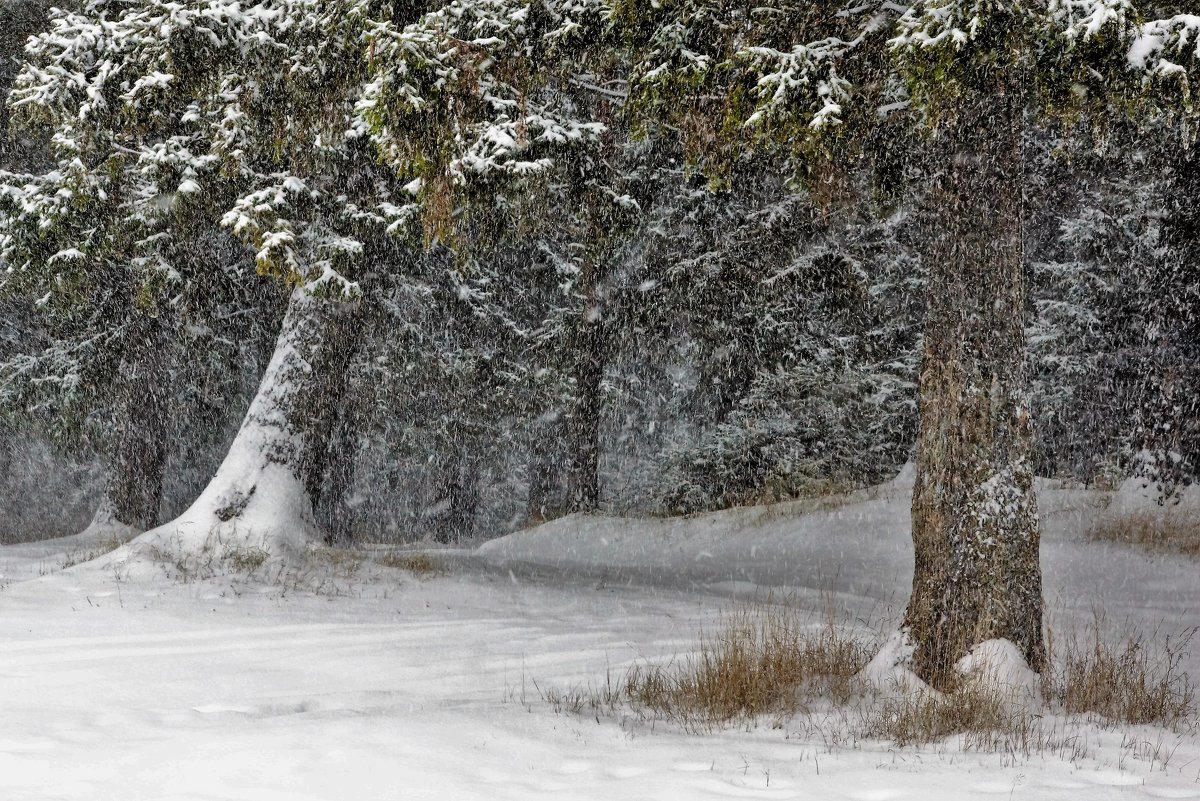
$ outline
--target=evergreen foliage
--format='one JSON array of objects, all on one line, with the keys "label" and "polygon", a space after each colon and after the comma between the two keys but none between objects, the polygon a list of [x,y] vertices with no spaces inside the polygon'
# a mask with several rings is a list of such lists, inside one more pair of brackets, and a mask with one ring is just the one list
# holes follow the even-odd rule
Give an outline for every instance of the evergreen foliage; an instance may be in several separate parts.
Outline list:
[{"label": "evergreen foliage", "polygon": [[[295,0],[126,3],[106,0],[51,11],[33,0],[4,0],[0,82],[14,87],[0,122],[0,390],[6,439],[54,441],[96,474],[95,459],[113,472],[141,330],[157,329],[170,411],[166,511],[176,511],[217,462],[268,360],[288,287],[363,308],[346,353],[345,393],[334,393],[329,452],[308,479],[323,526],[338,536],[467,538],[576,509],[691,511],[880,482],[911,457],[917,434],[917,387],[931,243],[947,218],[930,191],[941,171],[937,138],[954,129],[964,98],[995,91],[997,76],[1014,75],[1027,112],[1024,167],[1033,415],[1038,472],[1095,482],[1140,469],[1171,490],[1192,481],[1200,459],[1196,249],[1196,151],[1188,116],[1200,67],[1200,18],[1181,7],[1140,8],[1127,0],[1067,0],[1010,4],[928,0],[911,5],[777,2],[752,8],[715,0],[453,0],[444,4]],[[1111,122],[1133,110],[1145,128]]]}]

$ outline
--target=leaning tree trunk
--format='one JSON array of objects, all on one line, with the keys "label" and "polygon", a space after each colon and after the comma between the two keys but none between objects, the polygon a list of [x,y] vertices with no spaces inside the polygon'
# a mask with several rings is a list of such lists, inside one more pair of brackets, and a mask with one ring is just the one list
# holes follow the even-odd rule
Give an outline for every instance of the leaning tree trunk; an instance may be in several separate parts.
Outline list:
[{"label": "leaning tree trunk", "polygon": [[359,304],[317,299],[298,288],[293,291],[272,358],[240,428],[220,468],[197,500],[180,517],[140,537],[137,543],[189,559],[218,559],[232,550],[258,548],[274,556],[296,551],[319,535],[313,513],[312,476],[323,472],[331,426],[330,414],[345,379],[347,343],[358,322]]},{"label": "leaning tree trunk", "polygon": [[915,649],[912,667],[921,678],[937,688],[953,683],[955,665],[974,644],[993,639],[1012,640],[1035,670],[1044,664],[1039,534],[1031,464],[1032,442],[1023,316],[1022,173],[1022,98],[1016,82],[997,73],[998,91],[966,100],[935,140],[943,171],[932,194],[928,304],[919,387],[920,421],[912,515],[915,562],[913,589],[903,624]]},{"label": "leaning tree trunk", "polygon": [[117,412],[117,434],[111,455],[105,493],[92,523],[92,528],[117,526],[141,530],[153,527],[157,522],[162,493],[164,470],[168,454],[168,423],[171,360],[166,321],[159,317],[147,315],[136,318],[131,327],[129,343],[119,369],[121,396]]}]

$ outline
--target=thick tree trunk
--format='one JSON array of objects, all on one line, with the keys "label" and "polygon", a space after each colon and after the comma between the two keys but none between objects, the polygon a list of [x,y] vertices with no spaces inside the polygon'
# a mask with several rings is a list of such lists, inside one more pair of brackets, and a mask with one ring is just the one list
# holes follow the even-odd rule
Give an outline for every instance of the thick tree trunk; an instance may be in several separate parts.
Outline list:
[{"label": "thick tree trunk", "polygon": [[929,297],[920,382],[920,424],[912,514],[915,561],[913,588],[904,623],[915,650],[912,667],[920,677],[937,688],[953,683],[955,665],[974,644],[993,639],[1012,640],[1035,670],[1044,664],[1039,534],[1031,462],[1032,442],[1023,323],[1022,169],[1022,98],[1017,86],[997,71],[997,92],[967,99],[937,137],[938,152],[943,166],[932,197],[936,229],[929,232]]},{"label": "thick tree trunk", "polygon": [[118,407],[117,434],[109,462],[109,471],[104,498],[92,523],[92,527],[117,525],[141,531],[157,525],[162,493],[164,470],[168,454],[167,432],[171,359],[166,323],[159,317],[143,316],[134,321],[127,349],[120,367],[121,400]]},{"label": "thick tree trunk", "polygon": [[298,550],[319,534],[313,513],[313,476],[323,474],[331,428],[329,399],[339,397],[345,377],[345,347],[358,320],[359,304],[317,299],[299,288],[293,291],[273,356],[228,453],[213,479],[192,506],[175,520],[141,536],[137,543],[186,557],[219,558],[231,549],[259,548],[275,556]]},{"label": "thick tree trunk", "polygon": [[599,503],[599,487],[600,425],[602,406],[601,388],[605,364],[605,344],[604,327],[600,319],[591,319],[594,313],[590,311],[580,323],[575,344],[575,362],[574,366],[575,398],[570,416],[566,423],[570,456],[567,491],[569,508],[571,512],[591,512],[597,510]]}]

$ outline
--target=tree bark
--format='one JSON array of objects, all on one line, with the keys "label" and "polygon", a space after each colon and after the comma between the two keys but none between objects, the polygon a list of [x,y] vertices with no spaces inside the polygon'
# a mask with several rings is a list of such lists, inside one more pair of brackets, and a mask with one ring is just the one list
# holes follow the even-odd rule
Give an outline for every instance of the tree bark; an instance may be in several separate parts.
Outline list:
[{"label": "tree bark", "polygon": [[347,403],[343,404],[331,440],[325,479],[317,496],[317,520],[324,532],[327,544],[345,547],[353,544],[355,540],[350,497],[355,477],[355,465],[360,443],[359,420]]},{"label": "tree bark", "polygon": [[164,470],[168,454],[167,432],[171,362],[167,324],[161,317],[140,314],[133,322],[128,345],[120,367],[121,400],[118,405],[117,434],[110,460],[105,495],[93,523],[116,523],[140,530],[148,529],[157,524],[162,494]]},{"label": "tree bark", "polygon": [[213,479],[190,508],[178,518],[140,537],[138,543],[188,557],[215,553],[219,558],[223,548],[260,548],[275,556],[300,549],[320,534],[313,514],[312,477],[324,469],[331,427],[329,398],[339,397],[347,360],[344,349],[359,318],[360,304],[314,298],[298,287],[292,294],[271,361],[229,451]]},{"label": "tree bark", "polygon": [[942,170],[932,193],[932,219],[937,227],[929,232],[929,297],[919,389],[920,424],[912,515],[915,562],[913,589],[903,623],[915,648],[912,667],[919,677],[937,688],[953,684],[956,664],[975,643],[1002,638],[1013,642],[1036,671],[1044,666],[1039,532],[1031,462],[1032,442],[1023,315],[1022,156],[1023,100],[1015,70],[998,67],[993,70],[997,91],[967,98],[935,139]]},{"label": "tree bark", "polygon": [[538,421],[532,427],[528,456],[528,489],[526,501],[526,516],[528,525],[536,525],[557,516],[561,486],[555,459],[562,430],[560,422],[556,420],[551,422]]},{"label": "tree bark", "polygon": [[599,489],[600,423],[602,406],[601,387],[605,365],[604,350],[605,343],[604,328],[596,310],[590,310],[580,322],[576,340],[574,369],[575,393],[574,405],[567,426],[571,460],[568,476],[568,501],[571,512],[591,512],[597,510],[599,503]]},{"label": "tree bark", "polygon": [[458,542],[473,536],[480,500],[480,486],[482,477],[478,460],[467,455],[461,446],[454,444],[451,451],[444,455],[439,461],[438,469],[434,473],[438,495],[435,506],[438,510],[429,520],[430,536],[440,542]]},{"label": "tree bark", "polygon": [[12,468],[14,443],[16,438],[16,428],[10,420],[0,417],[0,480],[7,478]]},{"label": "tree bark", "polygon": [[[329,358],[326,377],[315,400],[316,414],[314,418],[313,449],[306,484],[315,505],[316,518],[328,544],[346,546],[353,542],[353,513],[348,502],[355,477],[355,464],[361,440],[360,430],[363,423],[356,398],[347,394],[350,365],[362,345],[365,325],[360,324],[343,324],[330,327]],[[365,324],[366,313],[359,313],[358,319]]]}]

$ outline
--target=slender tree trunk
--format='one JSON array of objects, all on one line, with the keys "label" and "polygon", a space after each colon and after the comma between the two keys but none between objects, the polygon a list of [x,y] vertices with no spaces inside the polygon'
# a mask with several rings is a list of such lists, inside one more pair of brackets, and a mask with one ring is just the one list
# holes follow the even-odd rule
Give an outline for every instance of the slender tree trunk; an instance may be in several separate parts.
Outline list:
[{"label": "slender tree trunk", "polygon": [[451,524],[451,508],[456,485],[459,481],[460,465],[460,455],[456,444],[452,443],[444,447],[447,449],[439,453],[433,463],[432,476],[433,502],[426,513],[427,536],[435,541],[446,542],[452,539]]},{"label": "slender tree trunk", "polygon": [[599,506],[599,487],[600,425],[602,406],[601,387],[605,365],[604,351],[605,341],[603,323],[589,313],[581,322],[575,348],[575,362],[574,366],[575,394],[574,406],[567,424],[571,461],[568,476],[568,503],[572,512],[594,512]]},{"label": "slender tree trunk", "polygon": [[343,324],[330,327],[329,358],[326,379],[320,383],[320,392],[315,401],[316,410],[313,435],[314,449],[320,448],[319,443],[327,443],[325,448],[313,451],[306,486],[315,505],[316,518],[329,544],[348,545],[353,541],[353,512],[348,503],[355,476],[355,464],[361,440],[360,430],[362,423],[358,400],[350,392],[349,372],[351,363],[364,341],[365,314],[358,314],[359,324]]},{"label": "slender tree trunk", "polygon": [[954,119],[944,124],[936,143],[943,170],[933,192],[933,215],[937,229],[930,232],[930,286],[920,383],[920,424],[912,514],[915,561],[913,588],[904,623],[914,645],[913,668],[921,678],[938,688],[953,682],[955,664],[975,643],[1002,638],[1014,642],[1034,669],[1044,666],[1039,533],[1031,463],[1032,443],[1023,321],[1022,158],[1023,99],[1010,70],[996,69],[997,92],[965,100]]},{"label": "slender tree trunk", "polygon": [[451,452],[442,457],[434,474],[438,493],[435,505],[437,510],[429,521],[431,538],[440,542],[457,542],[473,536],[480,500],[481,471],[478,460],[467,456],[461,445],[452,445]]},{"label": "slender tree trunk", "polygon": [[292,294],[271,361],[229,451],[213,479],[190,508],[175,520],[143,535],[139,543],[189,556],[220,553],[231,548],[259,547],[274,555],[299,549],[319,535],[313,512],[313,476],[323,472],[329,444],[332,406],[329,399],[340,397],[347,359],[344,350],[354,327],[358,325],[360,304],[314,298],[298,287]]},{"label": "slender tree trunk", "polygon": [[528,490],[526,502],[526,515],[528,524],[538,524],[556,516],[557,508],[556,496],[559,492],[558,472],[555,462],[555,456],[558,451],[557,445],[561,436],[561,424],[557,421],[545,423],[539,421],[533,426],[528,455]]},{"label": "slender tree trunk", "polygon": [[120,367],[121,398],[117,418],[118,430],[110,460],[105,496],[93,524],[115,523],[142,531],[157,525],[162,493],[164,470],[169,450],[167,429],[170,391],[171,351],[166,322],[161,317],[144,315],[134,321],[128,346]]},{"label": "slender tree trunk", "polygon": [[[12,471],[14,430],[4,421],[0,419],[0,485],[6,484]],[[0,532],[1,537],[5,532]]]},{"label": "slender tree trunk", "polygon": [[473,536],[480,502],[480,488],[482,476],[478,460],[467,456],[462,456],[459,461],[460,465],[451,488],[448,525],[449,541],[458,542]]}]

